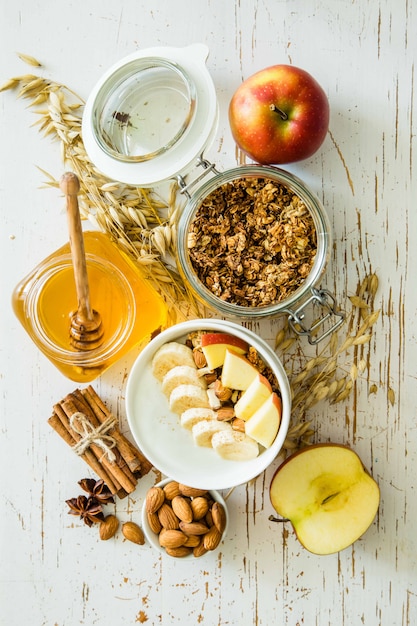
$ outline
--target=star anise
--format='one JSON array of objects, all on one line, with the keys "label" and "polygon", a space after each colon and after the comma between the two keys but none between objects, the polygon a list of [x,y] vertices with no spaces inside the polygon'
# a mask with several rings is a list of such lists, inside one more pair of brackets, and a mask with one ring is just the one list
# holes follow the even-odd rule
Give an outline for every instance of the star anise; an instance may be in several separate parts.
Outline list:
[{"label": "star anise", "polygon": [[88,478],[84,478],[78,482],[81,488],[85,491],[91,496],[95,498],[100,504],[106,504],[115,502],[111,492],[107,486],[102,479],[98,480]]},{"label": "star anise", "polygon": [[104,519],[101,504],[94,498],[81,495],[76,498],[72,498],[66,501],[66,502],[70,509],[67,513],[74,515],[78,515],[84,522],[87,526],[91,527],[93,523],[97,523]]}]

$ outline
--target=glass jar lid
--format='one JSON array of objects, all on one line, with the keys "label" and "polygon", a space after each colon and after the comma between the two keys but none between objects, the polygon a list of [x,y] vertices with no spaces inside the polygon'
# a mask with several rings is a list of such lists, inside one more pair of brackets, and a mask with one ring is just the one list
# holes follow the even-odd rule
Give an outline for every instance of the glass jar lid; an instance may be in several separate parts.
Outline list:
[{"label": "glass jar lid", "polygon": [[183,48],[155,48],[139,51],[121,60],[106,72],[94,88],[86,104],[83,117],[83,139],[86,150],[92,162],[108,177],[125,183],[143,186],[151,186],[186,172],[212,139],[217,125],[217,102],[214,85],[205,64],[208,53],[208,47],[199,43]]},{"label": "glass jar lid", "polygon": [[147,58],[132,61],[115,72],[111,85],[104,84],[98,92],[92,120],[97,141],[106,154],[120,161],[127,162],[137,162],[146,161],[156,157],[173,147],[181,138],[191,122],[195,111],[195,88],[181,68],[163,59]]}]

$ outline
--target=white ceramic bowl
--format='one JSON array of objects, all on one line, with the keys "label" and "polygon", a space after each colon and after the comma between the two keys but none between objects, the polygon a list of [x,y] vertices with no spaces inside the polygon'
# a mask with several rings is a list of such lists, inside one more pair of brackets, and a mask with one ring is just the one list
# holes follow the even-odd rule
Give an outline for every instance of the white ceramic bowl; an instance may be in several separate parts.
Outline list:
[{"label": "white ceramic bowl", "polygon": [[[289,383],[285,371],[279,358],[263,339],[251,331],[233,322],[209,319],[196,319],[172,326],[158,335],[145,347],[136,360],[129,375],[126,392],[126,409],[129,426],[137,445],[152,464],[165,475],[181,483],[197,488],[208,489],[228,489],[247,482],[262,473],[276,457],[283,445],[289,425],[291,408],[291,395]],[[178,416],[169,410],[168,401],[162,392],[160,382],[153,376],[151,365],[154,354],[165,343],[174,341],[185,342],[189,332],[207,330],[232,334],[244,340],[256,349],[259,355],[272,370],[278,382],[282,398],[282,416],[279,431],[271,447],[262,451],[254,460],[241,462],[222,459],[213,449],[196,446],[189,431],[181,427]]]},{"label": "white ceramic bowl", "polygon": [[[164,548],[159,544],[158,535],[153,532],[150,527],[148,522],[146,510],[146,501],[145,501],[142,508],[142,526],[145,536],[148,541],[155,549],[164,554],[166,554],[165,548]],[[227,533],[229,522],[229,516],[227,506],[223,498],[217,490],[208,490],[213,500],[217,502],[223,506],[225,512],[226,520],[225,528],[223,532],[221,541],[219,547]],[[154,485],[157,487],[162,487],[173,480],[172,478],[167,478]],[[183,558],[194,558],[192,553],[188,556]],[[205,554],[210,554],[210,551]]]}]

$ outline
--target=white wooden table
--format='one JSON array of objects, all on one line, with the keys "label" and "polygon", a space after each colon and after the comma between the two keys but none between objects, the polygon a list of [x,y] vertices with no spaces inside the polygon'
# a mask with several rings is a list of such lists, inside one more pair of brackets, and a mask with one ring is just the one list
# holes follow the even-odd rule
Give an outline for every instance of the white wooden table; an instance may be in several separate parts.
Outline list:
[{"label": "white wooden table", "polygon": [[[381,485],[381,506],[373,526],[348,550],[326,557],[314,556],[303,549],[290,529],[270,522],[269,486],[273,467],[252,484],[236,488],[229,499],[231,528],[220,551],[201,560],[184,561],[161,557],[149,546],[137,547],[118,538],[105,542],[67,512],[65,500],[79,494],[78,480],[90,472],[46,424],[53,404],[75,388],[40,354],[12,313],[9,296],[16,283],[41,260],[67,240],[63,197],[57,191],[39,189],[45,178],[36,165],[59,177],[63,171],[58,148],[30,127],[35,117],[12,92],[0,93],[1,329],[1,474],[0,555],[1,574],[0,623],[9,626],[35,625],[122,624],[292,625],[401,626],[417,624],[417,562],[416,309],[415,269],[417,265],[416,174],[416,54],[417,4],[412,0],[341,1],[265,0],[156,0],[84,1],[18,0],[0,5],[0,82],[33,70],[17,58],[17,51],[37,57],[43,64],[40,74],[66,84],[85,98],[106,67],[132,51],[156,45],[183,46],[198,41],[210,46],[208,66],[216,86],[220,108],[220,126],[209,156],[221,169],[235,166],[237,157],[226,118],[229,99],[242,79],[270,64],[291,63],[310,71],[327,91],[331,108],[330,134],[314,158],[286,168],[298,174],[321,198],[330,216],[334,235],[333,255],[323,285],[335,291],[342,302],[355,292],[359,279],[374,270],[381,281],[375,304],[382,310],[371,343],[369,366],[348,402],[336,405],[321,403],[307,416],[315,421],[316,440],[350,443]],[[125,426],[124,390],[134,353],[103,375],[94,385]],[[159,476],[151,472],[130,498],[117,502],[116,511],[121,520],[138,520],[145,491]],[[259,330],[272,343],[276,324],[264,323]],[[389,388],[396,395],[393,405],[388,398]],[[369,394],[370,385],[377,384],[377,393]]]}]

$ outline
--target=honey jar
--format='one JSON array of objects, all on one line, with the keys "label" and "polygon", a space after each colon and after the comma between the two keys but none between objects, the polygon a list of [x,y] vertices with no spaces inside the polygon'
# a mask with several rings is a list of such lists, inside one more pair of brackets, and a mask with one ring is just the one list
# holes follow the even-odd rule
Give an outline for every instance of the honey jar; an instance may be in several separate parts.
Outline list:
[{"label": "honey jar", "polygon": [[87,351],[76,350],[70,341],[70,315],[78,306],[70,244],[65,244],[35,267],[16,287],[12,295],[12,303],[14,311],[23,326],[40,351],[68,378],[77,382],[91,382],[132,349],[148,342],[152,335],[165,325],[167,317],[166,305],[154,289],[143,277],[133,261],[116,246],[105,233],[88,231],[84,235],[84,245],[91,300],[100,314],[104,331],[103,340],[99,346]]}]

